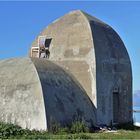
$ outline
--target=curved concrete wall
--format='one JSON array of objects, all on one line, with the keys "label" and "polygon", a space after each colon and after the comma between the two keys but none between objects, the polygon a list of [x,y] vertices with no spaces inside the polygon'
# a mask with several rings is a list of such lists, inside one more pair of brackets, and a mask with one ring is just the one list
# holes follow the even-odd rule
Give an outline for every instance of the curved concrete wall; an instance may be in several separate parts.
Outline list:
[{"label": "curved concrete wall", "polygon": [[131,63],[126,49],[122,41],[118,35],[111,27],[99,20],[94,17],[91,16],[84,13],[87,18],[88,22],[89,21],[92,33],[95,51],[96,61],[96,69],[97,101],[97,108],[98,108],[97,112],[98,120],[98,124],[110,124],[111,120],[113,123],[113,92],[118,92],[119,103],[118,107],[119,109],[117,113],[118,123],[123,123],[132,122],[132,76]]},{"label": "curved concrete wall", "polygon": [[[117,123],[123,123],[132,121],[132,76],[131,63],[126,49],[122,41],[115,31],[109,26],[105,23],[96,18],[89,15],[81,11],[74,11],[65,15],[51,24],[39,34],[52,39],[52,42],[50,46],[50,60],[56,63],[72,73],[75,78],[77,79],[88,95],[92,101],[97,110],[97,124],[105,124],[109,125],[111,122],[115,122],[113,115],[114,111],[119,112],[114,116],[118,119]],[[118,109],[113,109],[114,102],[113,101],[114,92],[118,93],[117,97],[118,107],[119,111],[115,111]],[[37,46],[37,39],[33,42],[32,46]]]},{"label": "curved concrete wall", "polygon": [[53,61],[72,73],[75,77],[80,83],[96,107],[96,70],[95,55],[94,51],[92,35],[89,22],[81,11],[74,11],[65,15],[59,19],[55,21],[42,31],[33,43],[32,46],[37,46],[39,36],[45,36],[48,38],[52,38],[52,41],[50,47],[50,56],[49,60]]},{"label": "curved concrete wall", "polygon": [[74,120],[81,119],[90,127],[96,126],[96,115],[95,108],[84,90],[74,77],[59,66],[49,61],[43,59],[33,58],[32,59],[28,58],[19,58],[17,59],[13,59],[0,61],[0,121],[17,124],[24,128],[52,131],[51,130],[54,125],[68,126],[67,125],[72,123]]},{"label": "curved concrete wall", "polygon": [[65,126],[72,123],[74,120],[81,119],[90,127],[92,127],[97,124],[96,123],[96,114],[94,105],[92,103],[84,90],[80,85],[76,79],[69,73],[67,72],[59,66],[52,62],[44,59],[32,58],[32,60],[36,67],[38,74],[39,75],[43,91],[45,106],[46,110],[46,114],[48,130],[51,130],[54,123],[58,124],[62,126]]},{"label": "curved concrete wall", "polygon": [[4,60],[0,61],[0,121],[17,124],[18,125],[22,126],[23,128],[36,129],[47,129],[45,110],[43,97],[41,85],[37,74],[36,69],[30,58],[17,58],[19,59],[14,59]]}]

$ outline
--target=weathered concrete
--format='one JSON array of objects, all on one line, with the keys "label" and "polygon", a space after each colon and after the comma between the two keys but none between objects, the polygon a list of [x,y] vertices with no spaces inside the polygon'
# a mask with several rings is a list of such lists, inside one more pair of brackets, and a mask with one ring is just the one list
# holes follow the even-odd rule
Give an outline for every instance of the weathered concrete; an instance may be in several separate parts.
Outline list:
[{"label": "weathered concrete", "polygon": [[[44,36],[47,38],[52,38],[50,46],[50,55],[49,59],[54,62],[71,72],[73,76],[77,79],[88,95],[92,101],[96,108],[97,112],[96,116],[97,118],[97,124],[105,124],[109,125],[111,122],[118,123],[124,123],[132,121],[132,78],[131,63],[128,54],[124,45],[120,38],[114,30],[109,26],[96,18],[89,15],[81,11],[74,11],[67,14],[59,19],[55,21],[51,24],[38,35],[40,36]],[[38,44],[38,36],[33,43],[31,47],[36,47]]]},{"label": "weathered concrete", "polygon": [[[95,55],[94,51],[92,35],[88,21],[84,15],[81,11],[75,11],[67,14],[63,17],[62,17],[51,24],[44,30],[41,32],[39,36],[45,36],[48,38],[52,38],[52,41],[50,45],[50,56],[49,60],[53,61],[64,67],[64,68],[68,70],[74,75],[76,79],[78,79],[80,83],[93,102],[96,107],[96,87],[96,80],[92,79],[97,76],[96,75],[96,70]],[[33,42],[32,46],[37,46],[38,44],[38,36],[37,39]]]},{"label": "weathered concrete", "polygon": [[4,60],[0,61],[0,121],[12,123],[17,124],[23,127],[23,128],[36,129],[46,129],[46,119],[44,103],[42,93],[42,89],[36,69],[34,65],[31,60],[32,59],[26,58],[23,58],[19,59],[14,59]]},{"label": "weathered concrete", "polygon": [[95,108],[89,98],[86,94],[84,90],[73,76],[65,70],[53,63],[44,59],[32,58],[33,59],[27,58],[21,58],[19,59],[13,59],[0,61],[0,103],[1,101],[0,110],[0,121],[9,122],[17,124],[25,128],[34,129],[41,129],[50,131],[54,125],[60,125],[64,126],[69,124],[76,119],[80,119],[84,120],[86,124],[90,127],[96,124],[96,115]]},{"label": "weathered concrete", "polygon": [[[131,63],[128,54],[124,45],[122,41],[118,35],[111,27],[106,24],[102,22],[98,21],[92,17],[86,14],[86,16],[90,24],[91,29],[93,38],[95,51],[96,61],[96,75],[97,93],[97,97],[98,99],[97,104],[97,108],[98,124],[101,123],[109,124],[111,121],[115,123],[121,123],[132,122],[132,76]],[[118,94],[118,101],[114,101],[115,103],[118,102],[118,109],[116,113],[116,117],[113,117],[113,113],[115,110],[115,108],[113,108],[113,94],[114,92]],[[118,118],[117,122],[114,121],[115,118]]]},{"label": "weathered concrete", "polygon": [[46,29],[45,28],[35,40],[32,45],[34,48],[34,53],[32,56],[36,57],[40,56],[35,53],[39,52],[38,39],[41,35],[48,39],[52,39],[50,45],[46,49],[50,55],[46,56],[50,59],[28,58],[13,59],[0,61],[0,121],[15,123],[25,128],[34,129],[41,129],[50,131],[54,125],[59,124],[64,126],[76,119],[82,119],[90,126],[104,124],[109,125],[112,123],[126,123],[132,121],[132,76],[131,63],[126,49],[122,41],[115,31],[111,27],[94,17],[80,11],[74,11],[67,14],[51,24]]}]

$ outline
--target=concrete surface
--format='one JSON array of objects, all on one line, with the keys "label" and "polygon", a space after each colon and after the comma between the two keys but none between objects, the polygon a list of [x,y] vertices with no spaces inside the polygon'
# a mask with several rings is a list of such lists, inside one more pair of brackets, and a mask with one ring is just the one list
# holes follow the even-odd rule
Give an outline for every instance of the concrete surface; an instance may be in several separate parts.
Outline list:
[{"label": "concrete surface", "polygon": [[23,127],[23,128],[36,129],[47,129],[45,110],[43,98],[42,89],[38,75],[35,67],[30,58],[20,58],[18,59],[12,59],[4,60],[0,61],[0,121],[5,122],[17,124]]},{"label": "concrete surface", "polygon": [[32,46],[37,46],[38,38],[40,36],[46,36],[46,38],[52,38],[52,41],[50,45],[50,56],[49,60],[56,63],[61,66],[68,71],[78,80],[82,87],[90,98],[94,105],[96,109],[97,124],[104,124],[108,125],[112,123],[126,123],[132,121],[132,76],[131,63],[126,49],[122,41],[118,35],[110,26],[96,18],[91,16],[84,12],[77,10],[79,11],[73,11],[67,14],[55,21],[43,30],[39,35],[33,42]]},{"label": "concrete surface", "polygon": [[43,59],[33,58],[32,59],[28,58],[19,58],[17,59],[13,59],[0,61],[0,104],[1,102],[0,109],[0,121],[17,124],[25,128],[41,130],[46,130],[50,131],[54,125],[58,125],[65,126],[71,123],[75,120],[80,119],[84,121],[89,127],[93,127],[96,123],[96,115],[95,108],[83,89],[78,82],[71,74],[67,72],[62,68],[54,63]]}]

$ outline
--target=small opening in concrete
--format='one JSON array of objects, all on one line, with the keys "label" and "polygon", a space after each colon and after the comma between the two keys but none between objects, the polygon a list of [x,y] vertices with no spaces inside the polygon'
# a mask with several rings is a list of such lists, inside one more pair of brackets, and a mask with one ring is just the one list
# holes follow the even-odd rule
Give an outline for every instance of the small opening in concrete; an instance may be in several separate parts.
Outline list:
[{"label": "small opening in concrete", "polygon": [[114,93],[113,91],[113,123],[117,124],[119,120],[119,92],[115,91]]},{"label": "small opening in concrete", "polygon": [[39,44],[40,51],[39,56],[39,58],[49,58],[50,54],[50,51],[49,50],[52,39],[53,38],[44,38],[46,39],[42,38],[44,39],[40,39]]},{"label": "small opening in concrete", "polygon": [[49,48],[50,46],[50,44],[52,40],[52,38],[47,39],[49,38],[47,38],[45,41],[45,48]]},{"label": "small opening in concrete", "polygon": [[52,38],[48,38],[50,39],[46,39],[45,42],[45,50],[46,58],[49,58],[50,54],[49,48],[52,40]]}]

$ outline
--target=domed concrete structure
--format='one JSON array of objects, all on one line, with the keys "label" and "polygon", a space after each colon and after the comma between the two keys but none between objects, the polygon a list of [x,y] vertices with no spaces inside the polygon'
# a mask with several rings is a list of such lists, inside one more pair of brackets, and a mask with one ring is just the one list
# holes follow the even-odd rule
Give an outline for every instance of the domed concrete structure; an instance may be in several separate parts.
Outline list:
[{"label": "domed concrete structure", "polygon": [[[59,19],[55,21],[42,31],[33,43],[30,52],[30,57],[44,57],[49,60],[56,63],[60,66],[67,70],[78,80],[82,87],[90,98],[92,102],[96,108],[96,112],[97,124],[104,124],[108,125],[113,123],[114,124],[118,124],[123,123],[132,122],[132,76],[131,63],[126,49],[122,41],[116,32],[108,25],[94,17],[91,16],[81,11],[74,11],[65,15]],[[44,51],[42,43],[44,39]]]},{"label": "domed concrete structure", "polygon": [[20,58],[14,59],[4,60],[0,61],[0,111],[0,121],[17,124],[25,128],[51,131],[53,125],[65,126],[71,123],[76,119],[81,119],[90,127],[96,124],[96,120],[95,109],[92,103],[82,87],[80,85],[74,77],[65,70],[59,66],[54,63],[44,59],[32,58]]},{"label": "domed concrete structure", "polygon": [[81,11],[74,11],[65,15],[51,24],[40,33],[33,43],[29,53],[30,58],[21,58],[5,60],[0,61],[0,121],[15,123],[25,128],[51,131],[52,127],[57,124],[63,126],[69,125],[76,119],[82,119],[90,127],[105,124],[105,125],[118,124],[132,122],[132,76],[131,63],[126,49],[122,41],[118,35],[110,26],[95,18]]}]

